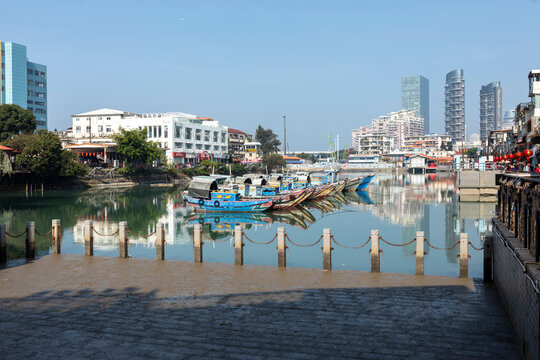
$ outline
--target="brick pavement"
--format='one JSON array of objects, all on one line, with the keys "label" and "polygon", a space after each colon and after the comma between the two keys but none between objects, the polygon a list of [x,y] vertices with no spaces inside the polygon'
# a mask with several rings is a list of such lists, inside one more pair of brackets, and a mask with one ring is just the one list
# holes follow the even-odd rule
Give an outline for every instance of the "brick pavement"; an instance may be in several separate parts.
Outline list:
[{"label": "brick pavement", "polygon": [[123,259],[69,255],[49,255],[27,264],[0,269],[0,358],[68,359],[208,359],[217,358],[240,359],[319,359],[342,358],[381,359],[409,358],[427,359],[518,359],[519,355],[512,329],[495,290],[477,280],[443,277],[345,271],[323,272],[317,269],[280,269],[262,266],[237,266],[226,264],[199,264],[176,261],[158,261],[147,259]]}]

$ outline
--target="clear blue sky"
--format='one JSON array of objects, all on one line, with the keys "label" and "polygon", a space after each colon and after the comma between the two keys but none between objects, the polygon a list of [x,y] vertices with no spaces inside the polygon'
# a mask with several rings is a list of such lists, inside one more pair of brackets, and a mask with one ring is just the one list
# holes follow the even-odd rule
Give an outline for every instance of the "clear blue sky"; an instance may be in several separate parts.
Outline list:
[{"label": "clear blue sky", "polygon": [[538,2],[529,0],[441,1],[146,1],[3,1],[0,39],[27,45],[29,60],[48,65],[48,94],[49,128],[66,129],[71,123],[70,115],[104,107],[136,112],[182,111],[215,118],[227,126],[253,133],[258,124],[283,136],[282,116],[287,115],[289,148],[293,150],[327,149],[329,134],[340,134],[342,147],[351,141],[350,129],[370,124],[372,118],[401,109],[400,82],[401,76],[421,74],[429,79],[431,131],[444,132],[444,83],[446,72],[463,67],[466,81],[466,122],[469,134],[479,131],[479,92],[481,85],[500,80],[503,87],[503,106],[506,110],[527,99],[527,74],[531,68],[540,68],[540,52],[537,15],[540,9]]}]

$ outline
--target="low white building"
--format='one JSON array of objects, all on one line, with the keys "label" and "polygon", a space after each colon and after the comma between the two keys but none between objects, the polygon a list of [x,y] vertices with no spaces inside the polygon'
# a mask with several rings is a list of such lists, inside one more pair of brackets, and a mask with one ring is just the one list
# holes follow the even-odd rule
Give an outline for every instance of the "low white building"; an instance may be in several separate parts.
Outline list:
[{"label": "low white building", "polygon": [[157,142],[164,151],[168,162],[175,164],[184,164],[197,162],[203,159],[211,159],[215,161],[226,161],[228,157],[228,128],[213,119],[179,112],[139,114],[110,109],[101,109],[93,111],[72,115],[72,131],[69,137],[72,144],[93,142],[105,144],[113,142],[111,136],[122,128],[127,130],[136,129],[146,129],[148,140]]}]

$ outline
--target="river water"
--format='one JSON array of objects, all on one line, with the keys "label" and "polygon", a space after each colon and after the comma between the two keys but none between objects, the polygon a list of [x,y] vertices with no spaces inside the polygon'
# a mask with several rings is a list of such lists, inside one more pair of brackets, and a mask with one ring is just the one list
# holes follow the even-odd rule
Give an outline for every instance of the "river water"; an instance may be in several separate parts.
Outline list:
[{"label": "river water", "polygon": [[[330,228],[335,240],[333,255],[333,269],[370,271],[369,243],[360,249],[346,248],[363,245],[367,241],[372,229],[378,229],[383,239],[397,245],[406,244],[416,237],[416,231],[424,231],[425,237],[434,247],[447,248],[455,244],[461,232],[468,233],[470,242],[477,248],[482,248],[484,237],[491,233],[490,220],[495,210],[495,203],[461,203],[457,201],[457,189],[453,174],[432,174],[420,175],[383,173],[376,176],[365,192],[351,193],[310,203],[292,211],[268,212],[253,214],[199,214],[182,202],[179,188],[167,189],[140,187],[122,190],[74,191],[46,191],[29,195],[16,193],[0,195],[0,223],[5,223],[9,234],[16,235],[24,231],[26,221],[35,221],[37,232],[47,235],[52,219],[61,218],[63,230],[62,253],[84,254],[83,225],[86,219],[94,220],[95,231],[104,235],[116,233],[119,221],[127,221],[130,232],[129,254],[134,258],[155,258],[154,236],[145,237],[154,232],[156,223],[164,223],[166,231],[166,259],[193,261],[192,240],[194,223],[202,223],[204,235],[204,262],[234,263],[232,232],[236,226],[243,225],[247,237],[244,252],[244,264],[277,266],[276,240],[267,245],[255,244],[272,241],[279,227],[284,227],[292,243],[288,243],[287,266],[294,267],[322,268],[322,241],[312,246],[321,236],[324,228]],[[381,272],[415,273],[415,243],[404,246],[391,246],[381,241],[382,257]],[[459,245],[450,250],[438,250],[425,245],[425,274],[457,276]],[[96,234],[94,238],[94,255],[118,256],[118,236],[104,236]],[[469,276],[482,277],[483,252],[469,247],[470,259]],[[24,258],[24,237],[12,238],[8,236],[8,259]],[[36,247],[38,256],[50,253],[50,237],[36,234]]]}]

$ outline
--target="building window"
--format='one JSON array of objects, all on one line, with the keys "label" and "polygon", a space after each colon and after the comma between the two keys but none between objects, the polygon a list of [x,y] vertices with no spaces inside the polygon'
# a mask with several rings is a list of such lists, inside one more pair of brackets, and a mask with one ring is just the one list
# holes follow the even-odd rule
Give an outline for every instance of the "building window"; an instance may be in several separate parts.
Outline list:
[{"label": "building window", "polygon": [[153,126],[154,137],[158,137],[157,126]]},{"label": "building window", "polygon": [[182,149],[183,145],[183,143],[181,142],[175,142],[174,145],[175,148],[178,149]]},{"label": "building window", "polygon": [[187,140],[191,140],[192,136],[192,129],[190,128],[186,128],[185,131],[185,139]]},{"label": "building window", "polygon": [[33,74],[33,70],[31,69],[27,69],[27,73],[28,75],[32,75]]},{"label": "building window", "polygon": [[168,127],[166,124],[164,127],[164,138],[168,138]]},{"label": "building window", "polygon": [[213,151],[219,151],[219,147],[220,146],[214,145],[213,149],[215,150]]},{"label": "building window", "polygon": [[206,150],[210,150],[211,146],[209,145],[204,145],[205,149]]},{"label": "building window", "polygon": [[111,127],[109,126],[106,127],[106,132],[109,132],[107,133],[111,132]]},{"label": "building window", "polygon": [[33,86],[34,85],[34,81],[32,80],[27,80],[27,85],[29,86]]},{"label": "building window", "polygon": [[198,142],[199,141],[201,140],[201,131],[200,129],[196,129],[196,133],[195,138]]},{"label": "building window", "polygon": [[202,148],[202,144],[196,144],[196,149],[197,149],[201,150]]},{"label": "building window", "polygon": [[86,126],[86,132],[89,133],[91,132],[91,127],[90,126]]},{"label": "building window", "polygon": [[103,126],[102,125],[98,125],[98,132],[103,132]]},{"label": "building window", "polygon": [[111,117],[107,117],[106,120],[111,120]]},{"label": "building window", "polygon": [[209,142],[210,140],[210,132],[209,130],[205,130],[204,135],[204,140],[205,142]]},{"label": "building window", "polygon": [[152,131],[153,127],[151,126],[149,126],[148,129],[148,138],[152,138],[153,137],[152,135]]},{"label": "building window", "polygon": [[102,117],[98,117],[98,120],[102,120]]},{"label": "building window", "polygon": [[226,133],[222,132],[221,135],[221,142],[224,143],[226,142]]},{"label": "building window", "polygon": [[5,80],[5,76],[3,73],[1,76],[2,81],[3,80]]},{"label": "building window", "polygon": [[158,126],[158,137],[161,138],[162,136],[162,126]]},{"label": "building window", "polygon": [[45,102],[36,101],[35,104],[41,106],[45,106]]},{"label": "building window", "polygon": [[194,144],[189,143],[186,143],[185,145],[186,149],[192,149],[193,145]]},{"label": "building window", "polygon": [[[32,104],[35,103],[31,100],[27,100],[27,104]],[[36,104],[37,105],[38,105],[37,101]]]},{"label": "building window", "polygon": [[175,138],[181,138],[181,135],[182,127],[178,125],[175,125]]},{"label": "building window", "polygon": [[33,96],[34,95],[33,91],[29,90],[27,92],[28,97],[29,96]]},{"label": "building window", "polygon": [[34,110],[34,108],[32,107],[28,107],[28,111],[29,110],[33,112]]},{"label": "building window", "polygon": [[213,135],[213,140],[214,142],[218,142],[218,132],[214,132]]},{"label": "building window", "polygon": [[80,133],[81,131],[81,126],[76,126],[76,133]]},{"label": "building window", "polygon": [[39,75],[39,71],[35,70],[34,73],[34,75],[38,76]]}]

